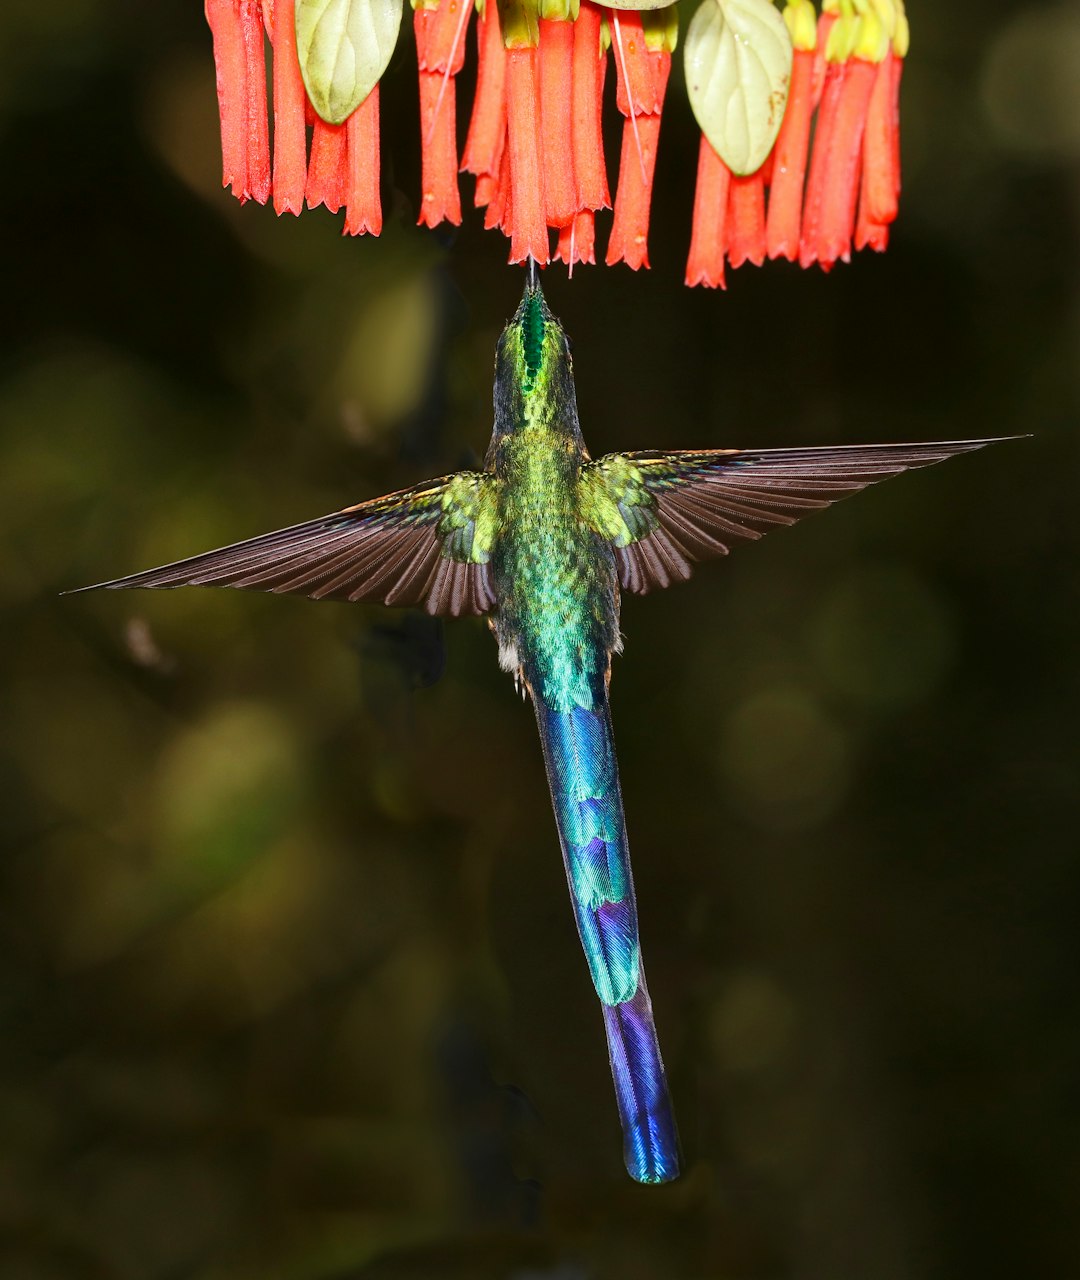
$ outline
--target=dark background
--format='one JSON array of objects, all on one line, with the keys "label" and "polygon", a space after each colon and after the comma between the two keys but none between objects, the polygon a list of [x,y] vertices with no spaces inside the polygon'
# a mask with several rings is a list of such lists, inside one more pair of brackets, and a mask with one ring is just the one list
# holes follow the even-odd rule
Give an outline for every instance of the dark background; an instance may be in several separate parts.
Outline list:
[{"label": "dark background", "polygon": [[489,1276],[529,1280],[924,1280],[1076,1274],[1078,1049],[1076,955],[1078,203],[1080,21],[1075,9],[995,4],[916,5],[904,100],[905,196],[892,248],[824,275],[779,264],[736,272],[726,294],[683,289],[697,137],[676,72],[660,152],[649,272],[596,268],[546,274],[550,302],[575,339],[582,423],[594,453],[629,447],[809,444],[1035,433],[881,488],[701,571],[690,585],[626,604],[612,698],[651,985],[686,1153],[686,1176],[666,1189],[639,1188],[625,1177],[599,1014],[573,928],[534,728],[479,621],[440,627],[413,614],[223,592],[59,598],[57,592],[299,520],[476,461],[489,436],[492,346],[523,282],[475,213],[449,237],[416,229],[415,60],[404,41],[383,84],[385,235],[352,242],[325,211],[279,220],[220,191],[211,42],[197,1],[7,0],[0,19],[3,270],[0,508],[4,659],[0,1191],[4,1275],[24,1280],[215,1280]]}]

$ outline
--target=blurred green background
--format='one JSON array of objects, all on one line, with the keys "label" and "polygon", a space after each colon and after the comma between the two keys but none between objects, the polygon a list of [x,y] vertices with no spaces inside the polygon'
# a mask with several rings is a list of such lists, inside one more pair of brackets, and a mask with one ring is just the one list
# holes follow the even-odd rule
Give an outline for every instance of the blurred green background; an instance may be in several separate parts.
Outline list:
[{"label": "blurred green background", "polygon": [[687,1175],[668,1189],[642,1189],[625,1178],[599,1014],[573,928],[534,728],[479,621],[441,627],[414,614],[224,592],[59,598],[57,592],[291,523],[477,460],[489,436],[492,347],[522,283],[476,215],[449,237],[414,227],[418,172],[414,56],[403,42],[383,86],[386,234],[351,242],[325,210],[283,221],[220,191],[211,44],[197,0],[7,0],[0,18],[0,139],[5,177],[0,402],[3,627],[0,1173],[1,1275],[19,1280],[343,1280],[347,1277],[504,1277],[508,1280],[891,1280],[1076,1275],[1078,1029],[1076,962],[1078,287],[1080,20],[1075,6],[916,5],[904,98],[905,197],[892,249],[822,276],[781,265],[735,272],[726,295],[682,288],[698,137],[677,83],[662,135],[649,271],[548,271],[548,298],[575,339],[582,422],[594,454],[627,447],[809,444],[1036,433],[896,482],[701,571],[690,585],[626,604],[612,695],[651,985],[686,1151]]}]

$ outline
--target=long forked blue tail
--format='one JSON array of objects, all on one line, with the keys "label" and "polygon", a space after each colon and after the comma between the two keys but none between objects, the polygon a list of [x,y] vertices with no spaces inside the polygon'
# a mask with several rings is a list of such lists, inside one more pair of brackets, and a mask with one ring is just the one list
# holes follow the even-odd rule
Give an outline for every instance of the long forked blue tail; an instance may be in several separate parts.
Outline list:
[{"label": "long forked blue tail", "polygon": [[624,1137],[624,1158],[629,1174],[640,1183],[663,1183],[679,1176],[679,1158],[677,1133],[641,958],[636,908],[609,710],[604,692],[599,694],[592,710],[576,707],[564,712],[552,709],[537,695],[534,702],[566,872],[579,933],[596,990],[602,1004],[611,1066]]}]

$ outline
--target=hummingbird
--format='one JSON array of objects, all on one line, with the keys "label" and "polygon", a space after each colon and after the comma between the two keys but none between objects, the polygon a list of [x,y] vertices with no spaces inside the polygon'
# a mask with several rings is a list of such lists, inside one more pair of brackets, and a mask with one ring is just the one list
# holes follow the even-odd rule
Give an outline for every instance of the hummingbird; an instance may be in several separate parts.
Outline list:
[{"label": "hummingbird", "polygon": [[644,594],[687,579],[695,563],[727,555],[731,547],[796,521],[878,481],[982,447],[991,440],[826,447],[622,452],[591,459],[580,430],[570,342],[545,300],[535,263],[529,262],[522,301],[498,340],[495,360],[493,429],[482,470],[462,471],[216,550],[81,590],[213,586],[420,608],[437,617],[485,616],[497,643],[499,662],[533,704],[576,925],[603,1016],[628,1173],[641,1184],[667,1183],[680,1172],[679,1140],[645,975],[608,696],[613,655],[621,652],[620,593]]}]

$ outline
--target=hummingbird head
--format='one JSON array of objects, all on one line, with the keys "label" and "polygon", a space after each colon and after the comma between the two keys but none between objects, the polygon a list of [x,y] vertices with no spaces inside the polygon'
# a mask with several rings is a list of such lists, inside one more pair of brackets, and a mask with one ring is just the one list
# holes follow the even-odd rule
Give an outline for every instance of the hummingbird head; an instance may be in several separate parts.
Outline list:
[{"label": "hummingbird head", "polygon": [[543,293],[536,264],[530,258],[523,296],[515,314],[505,328],[497,344],[495,374],[495,405],[497,430],[506,432],[527,424],[539,422],[551,426],[562,426],[568,433],[577,434],[577,412],[569,341],[562,326],[549,309]]}]

